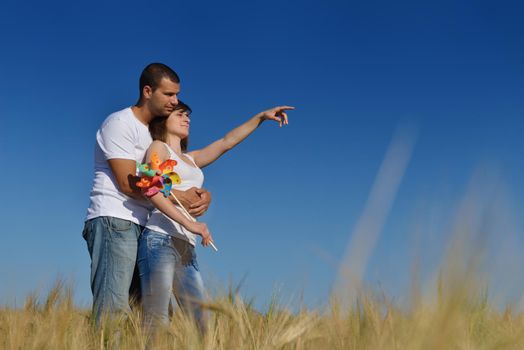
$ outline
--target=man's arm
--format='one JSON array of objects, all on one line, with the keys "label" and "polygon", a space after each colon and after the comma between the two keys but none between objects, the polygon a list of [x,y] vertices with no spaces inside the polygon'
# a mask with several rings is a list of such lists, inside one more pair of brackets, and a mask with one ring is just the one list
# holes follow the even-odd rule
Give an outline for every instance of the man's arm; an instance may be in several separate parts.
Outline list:
[{"label": "man's arm", "polygon": [[138,179],[135,175],[136,173],[136,162],[132,160],[126,159],[109,159],[108,163],[114,176],[116,180],[119,191],[130,197],[137,199],[144,199],[139,188],[135,186]]},{"label": "man's arm", "polygon": [[[200,189],[193,187],[185,191],[181,191],[173,189],[171,190],[177,197],[181,203],[188,211],[192,216],[198,217],[204,214],[208,209],[211,202],[211,193],[204,189]],[[172,198],[171,198],[172,202],[176,201]]]},{"label": "man's arm", "polygon": [[[134,175],[136,172],[136,162],[126,159],[109,159],[108,163],[116,180],[119,191],[130,197],[137,199],[144,199],[141,192],[142,190],[135,185],[140,179]],[[191,215],[198,217],[204,214],[208,209],[211,202],[211,195],[209,191],[193,187],[185,191],[181,191],[172,189],[173,192]],[[174,199],[170,199],[174,202]]]},{"label": "man's arm", "polygon": [[115,117],[106,120],[97,133],[97,142],[104,155],[105,158],[116,181],[116,186],[121,193],[136,199],[143,199],[139,190],[135,185],[137,181],[136,175],[135,149],[136,139],[135,131],[129,124],[125,118]]}]

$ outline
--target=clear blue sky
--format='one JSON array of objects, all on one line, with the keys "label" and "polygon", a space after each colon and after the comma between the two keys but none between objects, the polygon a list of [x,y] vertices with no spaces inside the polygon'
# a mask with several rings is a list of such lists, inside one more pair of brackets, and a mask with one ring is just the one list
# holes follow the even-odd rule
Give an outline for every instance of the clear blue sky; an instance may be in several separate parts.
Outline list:
[{"label": "clear blue sky", "polygon": [[[397,125],[410,124],[418,129],[417,144],[393,207],[370,262],[366,277],[372,285],[379,281],[386,292],[401,297],[408,279],[415,224],[428,216],[442,224],[463,193],[474,169],[485,161],[495,164],[508,191],[508,206],[516,223],[517,247],[524,248],[520,238],[524,190],[523,150],[524,84],[524,5],[517,1],[372,1],[154,2],[25,2],[6,0],[0,6],[0,139],[2,162],[6,168],[0,208],[3,241],[0,245],[0,302],[20,301],[30,291],[47,286],[58,274],[75,280],[78,304],[89,305],[89,257],[81,234],[93,172],[93,150],[96,130],[108,114],[135,103],[138,93],[138,78],[143,67],[151,62],[164,62],[181,75],[181,98],[193,108],[191,148],[203,147],[260,110],[282,103],[297,106],[286,129],[268,124],[218,162],[205,170],[207,187],[215,197],[205,220],[210,226],[221,252],[199,249],[199,258],[209,285],[222,287],[247,275],[242,291],[263,305],[277,286],[285,300],[302,294],[307,305],[320,305],[326,300],[353,228],[363,209],[376,174]],[[423,237],[423,256],[437,256],[444,237]]]}]

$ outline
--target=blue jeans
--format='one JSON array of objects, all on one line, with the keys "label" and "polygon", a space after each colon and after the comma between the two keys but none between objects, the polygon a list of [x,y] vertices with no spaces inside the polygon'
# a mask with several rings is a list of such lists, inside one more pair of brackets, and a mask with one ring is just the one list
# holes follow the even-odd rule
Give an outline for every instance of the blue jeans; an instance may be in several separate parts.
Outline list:
[{"label": "blue jeans", "polygon": [[205,294],[203,282],[196,258],[195,248],[186,241],[145,228],[139,240],[138,253],[138,261],[145,326],[155,330],[159,324],[164,325],[169,322],[169,307],[173,305],[173,294],[182,310],[196,321],[201,331],[205,331],[205,314],[200,304],[205,300]]},{"label": "blue jeans", "polygon": [[91,259],[91,287],[93,295],[93,316],[98,326],[104,313],[112,318],[118,314],[130,312],[129,300],[130,290],[135,269],[137,252],[138,238],[142,230],[141,226],[130,221],[112,217],[105,216],[91,219],[85,222],[83,236],[86,241]]}]

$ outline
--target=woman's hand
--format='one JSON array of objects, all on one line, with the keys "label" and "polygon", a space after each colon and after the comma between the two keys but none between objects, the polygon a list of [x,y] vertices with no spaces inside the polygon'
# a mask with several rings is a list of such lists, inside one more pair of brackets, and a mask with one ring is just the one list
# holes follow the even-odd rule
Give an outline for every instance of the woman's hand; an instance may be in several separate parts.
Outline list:
[{"label": "woman's hand", "polygon": [[212,237],[207,226],[207,224],[199,222],[189,222],[184,225],[186,229],[196,234],[201,236],[202,238],[201,244],[205,247],[207,247],[212,240]]},{"label": "woman's hand", "polygon": [[284,111],[290,110],[294,110],[295,108],[291,106],[279,106],[259,113],[260,118],[262,118],[262,120],[273,120],[279,122],[279,126],[282,127],[282,125],[287,125],[288,123],[288,117],[286,112]]}]

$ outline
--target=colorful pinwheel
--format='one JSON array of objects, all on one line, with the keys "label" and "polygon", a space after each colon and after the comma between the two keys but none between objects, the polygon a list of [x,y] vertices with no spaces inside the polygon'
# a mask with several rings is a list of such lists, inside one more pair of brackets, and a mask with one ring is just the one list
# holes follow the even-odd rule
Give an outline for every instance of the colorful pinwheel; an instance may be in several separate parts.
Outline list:
[{"label": "colorful pinwheel", "polygon": [[[153,152],[151,155],[151,166],[147,164],[141,164],[137,162],[137,167],[140,179],[136,184],[136,186],[142,189],[145,196],[149,198],[160,192],[167,198],[171,195],[179,205],[178,207],[189,220],[196,222],[196,218],[195,220],[184,207],[178,199],[171,191],[173,184],[181,184],[182,181],[180,177],[174,170],[174,168],[177,164],[176,160],[169,159],[161,163],[157,153]],[[211,240],[210,244],[215,251],[219,251]]]}]

